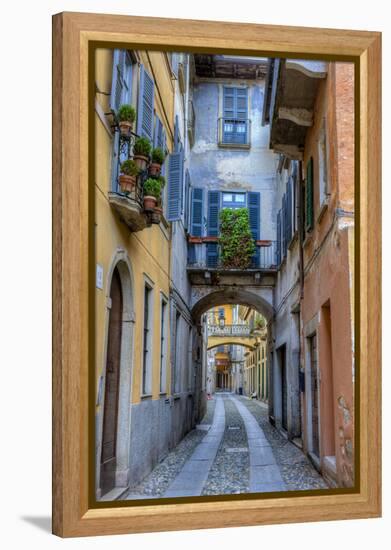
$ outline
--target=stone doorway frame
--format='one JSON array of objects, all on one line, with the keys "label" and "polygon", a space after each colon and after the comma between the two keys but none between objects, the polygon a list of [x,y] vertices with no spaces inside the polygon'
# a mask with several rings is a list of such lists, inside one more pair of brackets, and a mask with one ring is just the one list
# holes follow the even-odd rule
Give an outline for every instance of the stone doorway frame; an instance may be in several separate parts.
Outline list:
[{"label": "stone doorway frame", "polygon": [[122,327],[119,385],[116,454],[115,490],[121,492],[129,486],[130,440],[132,380],[134,361],[134,325],[135,321],[134,300],[134,281],[133,272],[130,260],[124,249],[118,248],[113,255],[108,272],[105,290],[106,301],[104,351],[102,365],[102,401],[99,411],[95,417],[95,428],[97,436],[96,447],[95,482],[97,500],[101,498],[100,477],[100,459],[102,444],[102,438],[106,373],[109,321],[111,305],[110,290],[114,271],[116,267],[120,277],[123,302]]}]

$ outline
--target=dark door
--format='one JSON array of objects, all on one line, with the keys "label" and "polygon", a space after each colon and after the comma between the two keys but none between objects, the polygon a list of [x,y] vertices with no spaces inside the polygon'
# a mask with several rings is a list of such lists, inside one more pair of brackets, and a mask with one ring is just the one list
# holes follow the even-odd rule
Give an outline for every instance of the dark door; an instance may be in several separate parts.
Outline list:
[{"label": "dark door", "polygon": [[311,393],[312,415],[312,451],[318,458],[320,453],[319,448],[319,409],[318,380],[317,350],[317,336],[315,335],[310,338],[311,369]]},{"label": "dark door", "polygon": [[287,430],[287,383],[286,360],[286,349],[285,345],[281,347],[280,352],[281,377],[281,388],[282,396],[281,394],[282,402],[282,425],[283,429]]},{"label": "dark door", "polygon": [[107,356],[104,406],[103,427],[100,482],[102,495],[108,492],[115,487],[116,455],[119,383],[120,373],[121,338],[122,324],[122,295],[120,278],[117,267],[113,274],[110,293],[111,302],[111,306],[109,322]]}]

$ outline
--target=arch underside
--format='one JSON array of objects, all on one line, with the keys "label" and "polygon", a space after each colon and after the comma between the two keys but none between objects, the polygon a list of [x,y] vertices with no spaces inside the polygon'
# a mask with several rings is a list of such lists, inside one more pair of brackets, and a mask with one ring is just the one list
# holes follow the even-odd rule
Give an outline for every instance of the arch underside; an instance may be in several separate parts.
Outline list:
[{"label": "arch underside", "polygon": [[264,316],[269,321],[273,315],[274,311],[272,304],[263,297],[251,290],[247,290],[243,288],[228,287],[220,290],[209,292],[199,299],[194,305],[192,309],[192,315],[196,323],[199,323],[202,314],[214,307],[227,304],[235,304],[244,305],[256,310]]},{"label": "arch underside", "polygon": [[235,337],[231,338],[227,337],[212,337],[214,336],[208,338],[208,345],[207,349],[209,350],[222,345],[238,345],[243,346],[252,350],[255,349],[255,340],[250,338],[245,338]]}]

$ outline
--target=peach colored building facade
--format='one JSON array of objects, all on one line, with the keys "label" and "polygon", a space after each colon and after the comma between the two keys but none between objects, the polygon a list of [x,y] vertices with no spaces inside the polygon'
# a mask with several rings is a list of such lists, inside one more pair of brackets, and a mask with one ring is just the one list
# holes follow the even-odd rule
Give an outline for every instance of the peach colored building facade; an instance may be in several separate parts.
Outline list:
[{"label": "peach colored building facade", "polygon": [[354,401],[353,385],[354,377],[354,204],[354,68],[352,64],[329,64],[328,77],[321,83],[315,105],[314,125],[307,132],[303,161],[304,167],[313,162],[313,229],[306,232],[303,249],[304,257],[304,288],[302,304],[302,346],[305,365],[305,381],[306,391],[303,406],[306,431],[305,446],[326,477],[331,478],[340,486],[352,486],[354,477],[353,437]]},{"label": "peach colored building facade", "polygon": [[354,482],[354,178],[354,65],[348,63],[306,62],[289,60],[271,60],[263,123],[271,125],[270,147],[281,155],[276,177],[277,243],[277,275],[275,289],[275,314],[269,328],[270,382],[269,414],[271,422],[304,450],[331,486],[352,486]]}]

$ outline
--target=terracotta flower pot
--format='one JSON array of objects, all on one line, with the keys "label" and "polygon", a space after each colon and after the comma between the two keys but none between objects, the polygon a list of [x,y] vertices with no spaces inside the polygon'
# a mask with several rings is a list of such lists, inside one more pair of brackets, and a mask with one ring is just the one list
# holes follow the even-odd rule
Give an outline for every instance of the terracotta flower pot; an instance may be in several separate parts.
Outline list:
[{"label": "terracotta flower pot", "polygon": [[122,173],[119,177],[119,181],[121,190],[123,193],[128,193],[132,192],[136,184],[136,176],[131,176],[123,174]]},{"label": "terracotta flower pot", "polygon": [[153,210],[151,218],[152,223],[157,224],[159,224],[160,223],[163,212],[163,208],[157,206],[154,208],[154,212]]},{"label": "terracotta flower pot", "polygon": [[124,136],[128,137],[129,136],[131,132],[133,127],[133,123],[129,121],[120,121],[119,123],[119,127],[121,135]]},{"label": "terracotta flower pot", "polygon": [[144,210],[147,211],[153,212],[155,209],[157,200],[156,197],[147,195],[145,196],[144,197]]},{"label": "terracotta flower pot", "polygon": [[161,165],[156,163],[151,163],[149,167],[149,175],[154,176],[158,176],[160,173],[161,169]]},{"label": "terracotta flower pot", "polygon": [[138,168],[142,171],[146,169],[148,162],[148,157],[141,155],[134,155],[133,161],[134,160]]}]

